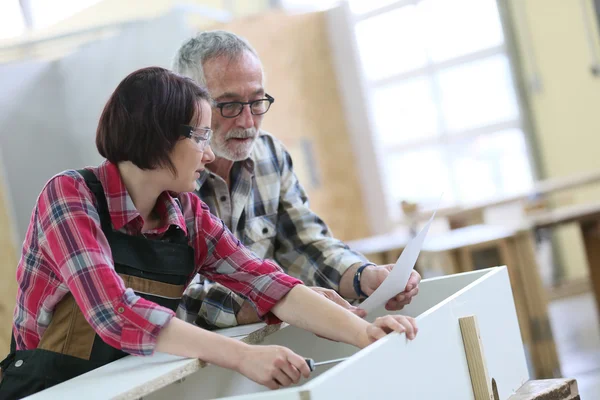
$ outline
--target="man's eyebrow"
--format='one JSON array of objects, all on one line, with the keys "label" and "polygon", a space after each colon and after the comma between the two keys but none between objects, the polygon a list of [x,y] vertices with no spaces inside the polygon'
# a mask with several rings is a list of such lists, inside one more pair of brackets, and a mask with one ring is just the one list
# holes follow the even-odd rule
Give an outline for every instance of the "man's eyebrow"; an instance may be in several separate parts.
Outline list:
[{"label": "man's eyebrow", "polygon": [[[232,99],[238,99],[242,97],[239,93],[231,92],[225,92],[214,99],[217,102],[227,99],[227,100]],[[260,94],[264,94],[265,92],[264,88],[260,88],[253,92],[252,91],[252,96],[258,95]]]},{"label": "man's eyebrow", "polygon": [[231,92],[226,92],[222,94],[215,98],[215,101],[218,101],[224,99],[238,98],[241,96],[237,93]]}]

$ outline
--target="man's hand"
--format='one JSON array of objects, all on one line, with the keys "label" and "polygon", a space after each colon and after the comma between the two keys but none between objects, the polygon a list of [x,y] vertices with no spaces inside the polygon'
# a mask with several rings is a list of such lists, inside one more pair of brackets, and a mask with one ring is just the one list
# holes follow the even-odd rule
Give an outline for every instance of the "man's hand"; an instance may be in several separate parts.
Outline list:
[{"label": "man's hand", "polygon": [[[387,277],[395,264],[389,264],[382,266],[369,266],[364,269],[361,275],[360,283],[362,291],[369,296],[376,290]],[[417,295],[419,290],[418,286],[421,279],[420,274],[416,271],[413,270],[406,286],[405,290],[394,297],[387,302],[385,308],[390,311],[395,310],[400,310],[406,305],[411,303],[413,297]]]},{"label": "man's hand", "polygon": [[347,301],[343,298],[335,291],[331,289],[328,289],[320,287],[309,287],[309,288],[344,308],[350,311],[356,315],[362,318],[366,317],[366,311],[357,307],[353,306]]}]

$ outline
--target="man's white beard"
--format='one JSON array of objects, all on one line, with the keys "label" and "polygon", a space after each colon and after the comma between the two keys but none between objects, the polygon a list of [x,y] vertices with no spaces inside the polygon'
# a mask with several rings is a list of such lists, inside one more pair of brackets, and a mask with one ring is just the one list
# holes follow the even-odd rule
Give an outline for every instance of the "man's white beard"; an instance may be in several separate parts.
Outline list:
[{"label": "man's white beard", "polygon": [[[220,143],[217,143],[216,139],[211,141],[211,146],[215,156],[232,161],[241,161],[247,159],[251,153],[258,135],[258,131],[254,128],[241,130],[241,129],[232,130],[228,132],[224,141]],[[228,141],[228,139],[235,138],[249,138],[253,138],[251,142],[242,144],[233,145],[234,143]]]}]

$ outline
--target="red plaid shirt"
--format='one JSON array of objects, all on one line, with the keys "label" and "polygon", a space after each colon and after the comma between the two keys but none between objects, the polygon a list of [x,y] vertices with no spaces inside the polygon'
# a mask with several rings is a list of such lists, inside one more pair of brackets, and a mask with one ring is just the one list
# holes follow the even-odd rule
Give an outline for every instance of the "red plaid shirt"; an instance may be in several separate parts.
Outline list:
[{"label": "red plaid shirt", "polygon": [[[136,295],[115,272],[110,247],[102,230],[94,196],[79,173],[75,171],[67,171],[53,177],[42,190],[33,211],[17,271],[18,289],[13,328],[18,350],[35,349],[51,320],[55,306],[70,291],[86,319],[104,341],[114,347],[135,355],[149,355],[153,353],[160,330],[174,316],[174,312]],[[158,198],[155,209],[164,225],[145,234],[158,240],[172,224],[187,232],[190,246],[194,249],[196,268],[190,279],[198,272],[248,298],[268,323],[280,322],[268,311],[294,286],[302,282],[285,274],[276,264],[260,259],[244,247],[193,193],[183,193],[178,196],[182,208],[166,191]],[[93,169],[105,191],[113,228],[130,235],[140,235],[143,221],[124,185],[116,165],[106,162]]]}]

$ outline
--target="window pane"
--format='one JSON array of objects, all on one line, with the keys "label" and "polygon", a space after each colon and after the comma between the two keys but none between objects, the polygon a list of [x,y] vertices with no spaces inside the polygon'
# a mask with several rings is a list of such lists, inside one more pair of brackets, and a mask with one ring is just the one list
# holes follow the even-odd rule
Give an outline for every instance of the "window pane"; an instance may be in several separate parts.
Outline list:
[{"label": "window pane", "polygon": [[395,200],[399,207],[402,200],[417,202],[423,205],[438,205],[440,198],[440,194],[444,193],[442,200],[443,204],[453,203],[455,200],[451,185],[447,159],[442,149],[438,145],[417,150],[388,154],[386,161],[386,169],[385,173],[388,192]]},{"label": "window pane", "polygon": [[361,14],[366,13],[385,6],[393,3],[399,0],[372,0],[368,1],[362,0],[348,0],[350,7],[351,11],[356,14]]},{"label": "window pane", "polygon": [[438,74],[441,93],[441,107],[447,129],[452,132],[469,129],[518,118],[518,110],[508,61],[505,55],[498,55],[479,61],[446,69]]},{"label": "window pane", "polygon": [[422,26],[420,14],[415,6],[406,6],[396,10],[356,23],[356,34],[360,56],[367,78],[371,80],[380,79],[424,66],[426,62],[426,55],[422,40]]},{"label": "window pane", "polygon": [[429,54],[433,62],[439,62],[491,47],[497,46],[503,43],[503,32],[495,0],[424,0],[418,5],[428,28],[423,30],[425,35]]},{"label": "window pane", "polygon": [[25,23],[23,18],[18,0],[10,0],[6,1],[3,1],[0,7],[0,39],[6,39],[18,36],[25,32]]},{"label": "window pane", "polygon": [[528,159],[526,145],[522,131],[516,129],[503,131],[492,134],[479,136],[474,139],[453,143],[450,149],[453,159],[452,163],[458,190],[458,197],[461,202],[477,202],[496,196],[522,193],[532,188],[533,180]]},{"label": "window pane", "polygon": [[29,0],[31,9],[34,28],[38,29],[47,27],[67,18],[101,1],[102,0],[54,0],[50,1],[44,0]]},{"label": "window pane", "polygon": [[407,81],[374,90],[371,102],[372,114],[374,116],[377,136],[385,145],[396,144],[401,144],[433,136],[438,133],[438,114],[432,94],[431,81],[425,77]]}]

